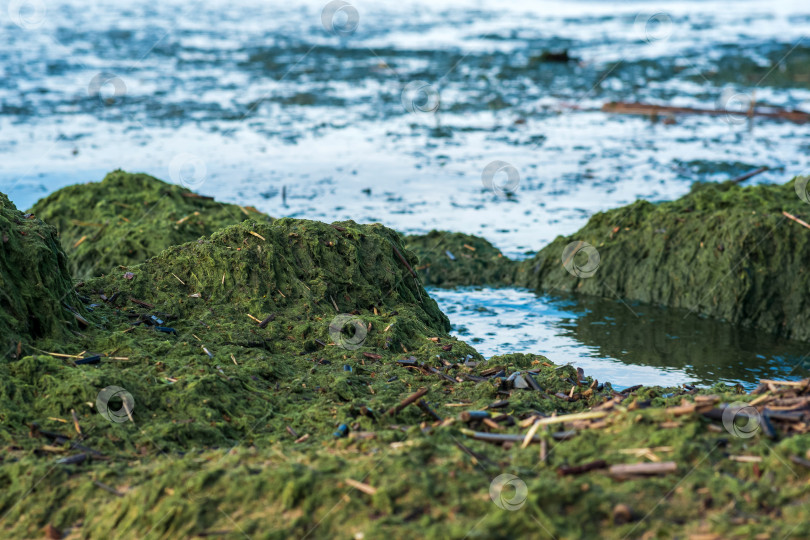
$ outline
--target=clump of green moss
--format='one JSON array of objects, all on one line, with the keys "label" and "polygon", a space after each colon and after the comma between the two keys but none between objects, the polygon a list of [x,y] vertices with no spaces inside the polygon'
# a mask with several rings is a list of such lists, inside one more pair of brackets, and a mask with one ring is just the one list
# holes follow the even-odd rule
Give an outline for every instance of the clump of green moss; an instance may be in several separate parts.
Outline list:
[{"label": "clump of green moss", "polygon": [[[142,265],[122,268],[106,276],[86,282],[85,291],[103,291],[107,297],[119,293],[114,305],[144,311],[143,302],[178,322],[177,329],[216,327],[212,335],[213,343],[257,344],[273,351],[288,351],[291,334],[296,340],[296,352],[317,350],[323,347],[314,340],[329,341],[328,324],[338,314],[369,315],[379,321],[369,329],[366,320],[364,343],[398,350],[415,347],[411,340],[418,335],[444,335],[449,329],[449,321],[410,272],[417,259],[402,246],[397,233],[380,225],[358,225],[351,221],[332,224],[285,218],[267,224],[251,220],[221,230],[206,238],[167,249]],[[266,320],[259,329],[256,322]]]},{"label": "clump of green moss", "polygon": [[209,197],[200,196],[183,187],[167,183],[145,174],[133,174],[118,170],[108,174],[101,182],[72,185],[59,190],[37,202],[31,211],[57,228],[64,249],[70,257],[70,270],[76,278],[86,278],[108,272],[115,266],[140,263],[172,246],[188,242],[249,218],[267,222],[271,219],[251,207],[247,208],[215,201]]},{"label": "clump of green moss", "polygon": [[517,263],[506,257],[486,239],[466,234],[434,230],[424,235],[412,235],[405,237],[406,247],[415,253],[420,261],[416,269],[422,277],[426,285],[441,287],[468,286],[508,286],[513,284]]},{"label": "clump of green moss", "polygon": [[67,266],[67,258],[60,248],[55,229],[32,214],[23,214],[0,192],[0,358],[17,355],[17,343],[28,342],[34,339],[52,336],[64,337],[70,329],[77,328],[77,319],[87,322],[83,316],[84,311],[73,289]]},{"label": "clump of green moss", "polygon": [[[730,182],[719,184],[696,184],[689,194],[675,201],[655,204],[640,200],[625,207],[594,215],[585,227],[573,235],[556,239],[533,258],[522,263],[517,282],[542,291],[572,291],[611,298],[620,298],[679,308],[746,326],[756,327],[798,340],[810,340],[810,302],[806,293],[810,284],[810,230],[785,216],[783,211],[805,221],[810,220],[810,206],[798,198],[793,181],[783,185],[760,185],[743,187]],[[591,277],[575,275],[563,268],[562,257],[567,245],[575,241],[591,244],[599,253],[599,266]],[[591,270],[584,250],[571,261],[584,270]]]},{"label": "clump of green moss", "polygon": [[[70,356],[58,361],[46,356],[31,356],[6,367],[2,378],[12,383],[0,397],[12,412],[4,424],[16,433],[38,417],[40,409],[63,415],[77,403],[92,403],[101,389],[113,385],[128,389],[143,410],[151,410],[156,421],[124,438],[126,446],[188,447],[227,444],[249,435],[251,423],[259,420],[267,409],[279,411],[309,410],[301,404],[317,398],[304,422],[334,431],[334,426],[324,427],[323,415],[333,416],[333,404],[357,406],[357,400],[371,400],[373,410],[391,407],[408,387],[390,380],[393,371],[404,371],[394,361],[411,356],[428,365],[445,368],[444,364],[482,358],[472,347],[449,336],[449,322],[410,270],[416,258],[402,246],[399,234],[382,226],[343,222],[330,225],[306,220],[282,219],[267,224],[250,220],[224,229],[208,238],[174,247],[143,263],[83,283],[80,290],[99,325],[71,339],[44,339],[25,352],[47,351],[69,356],[85,350],[85,356],[102,356],[97,365],[76,365]],[[178,419],[208,419],[212,423],[172,425]]]}]

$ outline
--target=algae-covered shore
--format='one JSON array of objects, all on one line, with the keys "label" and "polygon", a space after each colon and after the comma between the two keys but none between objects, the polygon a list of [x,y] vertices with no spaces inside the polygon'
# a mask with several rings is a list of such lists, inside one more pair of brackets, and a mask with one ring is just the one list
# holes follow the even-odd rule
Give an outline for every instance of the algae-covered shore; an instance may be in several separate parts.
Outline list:
[{"label": "algae-covered shore", "polygon": [[642,200],[620,208],[595,214],[582,229],[570,236],[560,236],[524,262],[505,258],[484,239],[435,231],[428,235],[408,237],[407,242],[423,263],[420,267],[425,282],[438,286],[478,285],[527,287],[538,292],[576,293],[665,306],[802,341],[810,341],[810,301],[806,293],[810,285],[810,237],[808,229],[807,177],[799,177],[782,185],[763,184],[747,187],[734,183],[696,183],[688,194],[677,200],[655,204]]},{"label": "algae-covered shore", "polygon": [[[384,226],[268,217],[249,208],[225,205],[147,176],[115,171],[102,182],[61,189],[24,214],[0,196],[0,278],[3,282],[0,375],[0,528],[7,537],[230,538],[375,538],[608,537],[802,538],[810,534],[806,513],[810,472],[810,381],[764,382],[751,393],[721,384],[709,388],[636,386],[620,391],[576,368],[537,354],[509,354],[485,359],[472,346],[450,335],[449,321],[422,285],[517,285],[630,298],[674,306],[804,339],[804,228],[780,212],[807,219],[793,186],[699,185],[682,200],[656,205],[642,202],[596,216],[577,235],[556,240],[527,261],[510,261],[483,238],[443,233],[406,237]],[[562,251],[573,241],[591,243],[602,257],[594,277],[572,276],[563,266]]]}]

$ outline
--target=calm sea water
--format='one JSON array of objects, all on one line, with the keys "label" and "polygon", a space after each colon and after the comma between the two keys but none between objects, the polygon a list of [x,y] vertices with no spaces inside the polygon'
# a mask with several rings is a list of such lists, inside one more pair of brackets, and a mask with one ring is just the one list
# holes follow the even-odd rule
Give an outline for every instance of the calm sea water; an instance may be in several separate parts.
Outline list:
[{"label": "calm sea water", "polygon": [[[761,119],[751,124],[739,115],[752,103],[810,110],[810,42],[803,37],[810,27],[810,6],[805,2],[511,2],[451,0],[372,2],[187,1],[141,2],[26,0],[4,3],[0,20],[0,186],[22,209],[65,184],[98,180],[112,168],[146,172],[231,202],[250,204],[273,215],[383,223],[407,233],[446,229],[486,236],[510,256],[522,257],[559,235],[579,229],[593,213],[643,198],[656,201],[681,196],[693,181],[720,181],[763,165],[772,168],[754,182],[782,182],[810,168],[807,127]],[[467,328],[483,352],[530,351],[585,365],[599,377],[628,381],[754,381],[758,376],[797,375],[802,346],[774,342],[768,335],[744,342],[700,327],[669,329],[666,317],[646,313],[649,328],[701,346],[676,360],[665,354],[648,359],[649,343],[626,334],[625,323],[580,301],[538,298],[519,291],[469,291],[434,292],[459,329]],[[607,101],[637,101],[718,109],[724,114],[675,118],[665,122],[600,112]],[[489,190],[481,174],[492,161],[501,161],[514,176],[499,173]],[[709,367],[719,349],[750,360]],[[544,62],[543,54],[568,51],[568,62]],[[510,183],[513,194],[498,188]]]}]

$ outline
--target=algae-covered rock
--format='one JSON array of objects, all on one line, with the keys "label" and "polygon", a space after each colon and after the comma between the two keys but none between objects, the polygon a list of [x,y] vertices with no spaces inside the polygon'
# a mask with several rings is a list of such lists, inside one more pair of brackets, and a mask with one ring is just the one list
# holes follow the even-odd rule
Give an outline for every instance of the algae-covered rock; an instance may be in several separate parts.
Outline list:
[{"label": "algae-covered rock", "polygon": [[517,263],[503,256],[501,252],[486,239],[466,234],[434,230],[424,235],[413,235],[405,237],[406,247],[415,253],[419,260],[419,265],[416,269],[423,278],[426,285],[442,287],[467,286],[507,286],[513,284]]},{"label": "algae-covered rock", "polygon": [[[83,310],[73,289],[65,254],[60,248],[55,229],[32,214],[23,214],[0,192],[0,359],[16,353],[17,343],[26,342],[36,338],[64,336],[76,323],[76,315],[82,317]],[[76,310],[72,314],[69,309]]]},{"label": "algae-covered rock", "polygon": [[[68,341],[39,341],[36,348],[62,354],[58,359],[37,352],[0,369],[0,441],[18,436],[32,423],[95,403],[103,388],[120,387],[131,395],[139,430],[120,432],[114,440],[95,441],[105,449],[138,447],[185,449],[233,443],[249,437],[276,438],[290,422],[319,439],[332,440],[335,419],[342,421],[362,406],[384,412],[414,390],[410,386],[422,372],[405,369],[397,360],[442,367],[481,357],[472,347],[448,335],[449,321],[409,269],[417,259],[401,245],[401,235],[380,225],[358,225],[351,221],[332,224],[284,218],[267,224],[251,220],[226,228],[206,238],[171,248],[144,262],[86,282],[79,289],[98,323]],[[109,419],[94,411],[81,421],[87,430],[109,431]]]},{"label": "algae-covered rock", "polygon": [[[719,184],[696,184],[689,194],[675,201],[656,204],[638,201],[625,207],[594,215],[585,227],[573,235],[556,239],[533,258],[522,263],[517,281],[542,291],[572,291],[611,298],[620,298],[680,308],[747,326],[758,327],[793,339],[810,340],[810,230],[786,216],[783,212],[806,221],[810,220],[810,206],[798,197],[792,181],[784,185],[762,185],[743,187],[730,182]],[[563,265],[564,251],[567,261],[568,271]]]},{"label": "algae-covered rock", "polygon": [[[398,233],[379,225],[358,225],[350,221],[330,225],[319,222],[284,218],[268,224],[251,220],[220,230],[210,237],[173,247],[140,265],[121,269],[85,284],[88,291],[104,291],[107,298],[118,295],[114,303],[143,311],[144,304],[176,321],[178,330],[197,328],[209,334],[208,327],[215,328],[211,339],[218,343],[258,344],[274,351],[288,350],[295,341],[295,351],[319,349],[332,338],[329,333],[330,320],[343,313],[348,325],[352,315],[391,318],[385,325],[368,325],[371,320],[363,321],[363,343],[383,347],[410,348],[415,335],[447,334],[450,323],[409,270],[417,261],[402,245]],[[400,258],[411,259],[407,267]],[[255,322],[266,320],[260,329]]]},{"label": "algae-covered rock", "polygon": [[58,229],[62,244],[70,259],[70,269],[75,277],[84,278],[106,273],[115,266],[139,263],[174,245],[180,244],[208,235],[221,228],[250,218],[267,221],[271,219],[252,208],[217,202],[211,198],[198,195],[183,187],[167,183],[145,174],[134,174],[118,170],[108,174],[101,182],[72,185],[59,190],[37,202],[31,211]]}]

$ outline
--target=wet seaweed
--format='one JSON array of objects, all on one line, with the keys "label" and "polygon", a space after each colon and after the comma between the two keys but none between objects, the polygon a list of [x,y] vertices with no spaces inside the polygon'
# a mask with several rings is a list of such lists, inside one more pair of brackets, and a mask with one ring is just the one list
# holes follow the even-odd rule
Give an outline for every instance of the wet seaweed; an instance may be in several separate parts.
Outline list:
[{"label": "wet seaweed", "polygon": [[79,328],[79,324],[88,325],[87,314],[73,289],[73,285],[68,270],[68,259],[60,248],[55,229],[31,213],[25,214],[17,209],[4,194],[0,193],[0,363],[9,357],[18,358],[24,341],[27,346],[32,340],[45,337],[65,338],[71,331]]},{"label": "wet seaweed", "polygon": [[217,202],[210,197],[201,196],[184,187],[167,183],[146,174],[116,170],[106,175],[102,181],[65,187],[38,201],[31,210],[51,225],[57,228],[63,248],[69,256],[70,269],[75,278],[88,278],[108,272],[115,266],[140,263],[170,247],[206,236],[223,227],[249,219],[267,221],[271,219],[253,208]]},{"label": "wet seaweed", "polygon": [[405,245],[419,258],[419,266],[416,268],[426,285],[441,287],[470,286],[508,286],[514,284],[514,275],[517,269],[517,264],[503,254],[486,239],[466,234],[434,230],[424,235],[412,235],[405,237]]},{"label": "wet seaweed", "polygon": [[[732,182],[695,184],[689,194],[675,201],[658,203],[639,201],[627,206],[594,215],[585,227],[571,236],[559,237],[521,266],[517,280],[536,290],[574,292],[685,309],[694,314],[709,316],[736,324],[760,328],[789,338],[806,341],[810,338],[810,309],[805,292],[810,284],[807,268],[810,263],[810,231],[787,218],[785,213],[807,219],[809,207],[797,194],[795,182],[802,180],[798,178],[783,185],[759,185],[743,187]],[[571,242],[587,242],[598,251],[600,263],[593,275],[583,275],[575,269],[570,273],[562,264],[562,253]],[[588,264],[577,259],[572,266]]]},{"label": "wet seaweed", "polygon": [[[708,389],[637,386],[619,391],[577,369],[532,353],[485,357],[449,333],[449,322],[422,286],[424,266],[398,233],[380,225],[330,224],[287,218],[269,222],[250,219],[167,249],[136,265],[124,259],[103,275],[77,284],[78,298],[95,322],[79,333],[42,336],[24,345],[23,357],[0,364],[0,528],[6,536],[161,538],[208,536],[252,538],[417,536],[428,538],[537,536],[626,538],[711,534],[727,538],[761,534],[802,537],[810,533],[803,513],[810,460],[810,381],[783,383],[766,381],[751,394],[720,384]],[[457,238],[483,259],[463,259],[474,266],[499,255],[467,236]],[[506,472],[521,491],[505,492],[495,479]]]}]

